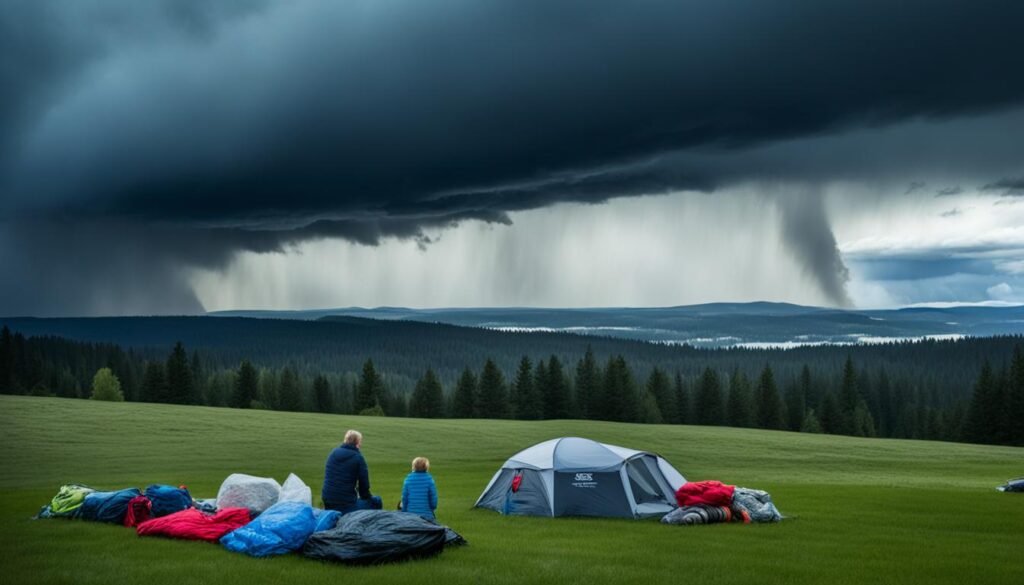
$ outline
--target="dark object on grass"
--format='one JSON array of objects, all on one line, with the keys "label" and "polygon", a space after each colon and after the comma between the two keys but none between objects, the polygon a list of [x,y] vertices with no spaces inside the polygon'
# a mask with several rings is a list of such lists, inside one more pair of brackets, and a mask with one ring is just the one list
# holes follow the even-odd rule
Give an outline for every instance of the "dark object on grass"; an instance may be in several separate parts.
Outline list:
[{"label": "dark object on grass", "polygon": [[450,537],[447,528],[411,513],[370,510],[359,510],[342,515],[334,529],[313,533],[303,546],[302,553],[307,557],[350,564],[379,564],[429,556],[438,554],[449,540],[454,543],[463,539],[453,531]]},{"label": "dark object on grass", "polygon": [[86,520],[118,524],[122,524],[126,515],[130,502],[135,498],[141,496],[141,491],[137,488],[129,488],[117,491],[103,492],[93,492],[86,495],[80,510],[80,518]]},{"label": "dark object on grass", "polygon": [[681,525],[700,525],[707,524],[726,523],[733,520],[733,514],[729,507],[725,506],[715,506],[703,504],[683,506],[662,517],[661,522],[666,524]]},{"label": "dark object on grass", "polygon": [[145,495],[151,502],[151,513],[152,517],[156,518],[164,516],[184,510],[192,507],[192,498],[188,490],[184,486],[178,487],[167,485],[154,484],[149,486],[145,490]]},{"label": "dark object on grass", "polygon": [[189,508],[169,515],[152,519],[142,523],[135,529],[140,536],[161,536],[189,540],[201,540],[215,542],[228,533],[249,523],[251,519],[249,510],[245,508],[223,508],[213,515],[207,514],[193,508]]},{"label": "dark object on grass", "polygon": [[1015,479],[1008,480],[1005,485],[997,487],[996,489],[1003,492],[1011,492],[1024,493],[1024,477]]}]

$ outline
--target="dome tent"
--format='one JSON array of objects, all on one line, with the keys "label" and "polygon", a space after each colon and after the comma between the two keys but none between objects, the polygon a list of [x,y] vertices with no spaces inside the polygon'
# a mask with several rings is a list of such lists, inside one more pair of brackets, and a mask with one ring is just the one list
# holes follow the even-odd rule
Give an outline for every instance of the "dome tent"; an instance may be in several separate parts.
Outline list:
[{"label": "dome tent", "polygon": [[494,510],[504,514],[547,516],[592,516],[637,518],[663,515],[676,507],[674,493],[685,481],[684,477],[664,459],[656,454],[609,445],[578,437],[564,437],[543,442],[523,450],[509,458],[495,474],[474,506]]}]

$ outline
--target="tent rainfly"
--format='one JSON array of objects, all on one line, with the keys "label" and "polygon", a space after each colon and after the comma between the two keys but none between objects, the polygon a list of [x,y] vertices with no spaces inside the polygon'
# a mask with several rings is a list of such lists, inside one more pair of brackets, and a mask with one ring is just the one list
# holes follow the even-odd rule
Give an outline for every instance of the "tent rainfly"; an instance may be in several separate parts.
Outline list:
[{"label": "tent rainfly", "polygon": [[564,437],[539,443],[511,456],[495,474],[474,506],[513,515],[556,516],[589,516],[639,518],[663,515],[676,507],[674,493],[685,481],[684,477],[664,459],[656,454],[634,450],[576,437]]}]

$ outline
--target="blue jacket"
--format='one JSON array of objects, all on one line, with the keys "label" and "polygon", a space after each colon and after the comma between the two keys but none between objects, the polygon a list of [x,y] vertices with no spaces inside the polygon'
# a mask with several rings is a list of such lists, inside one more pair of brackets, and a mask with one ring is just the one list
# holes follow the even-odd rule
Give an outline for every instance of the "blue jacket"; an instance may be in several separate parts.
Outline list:
[{"label": "blue jacket", "polygon": [[423,471],[416,471],[408,474],[404,482],[402,494],[402,507],[403,511],[416,514],[428,519],[434,519],[438,501],[436,487],[433,479],[429,472]]},{"label": "blue jacket", "polygon": [[356,446],[344,444],[332,451],[327,460],[325,468],[325,477],[322,490],[322,497],[325,508],[346,512],[356,508],[357,494],[360,499],[367,499],[371,497],[367,463]]}]

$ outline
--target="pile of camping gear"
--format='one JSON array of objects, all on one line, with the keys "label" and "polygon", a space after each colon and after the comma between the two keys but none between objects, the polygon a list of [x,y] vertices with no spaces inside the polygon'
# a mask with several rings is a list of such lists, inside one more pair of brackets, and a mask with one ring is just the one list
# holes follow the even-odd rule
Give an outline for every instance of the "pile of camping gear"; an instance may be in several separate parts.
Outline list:
[{"label": "pile of camping gear", "polygon": [[373,564],[429,556],[441,552],[446,546],[464,544],[465,540],[453,530],[414,514],[379,510],[362,510],[344,514],[312,507],[312,489],[292,473],[282,485],[273,479],[233,473],[222,484],[215,499],[194,499],[186,486],[150,485],[144,490],[131,488],[114,491],[98,491],[81,484],[64,484],[50,503],[42,508],[35,518],[65,518],[118,524],[134,528],[139,536],[160,536],[180,539],[218,542],[230,551],[261,557],[298,552],[310,558],[350,564]]},{"label": "pile of camping gear", "polygon": [[675,495],[679,507],[662,517],[661,522],[666,524],[681,525],[693,525],[738,522],[746,523],[757,522],[779,522],[783,517],[773,503],[769,494],[765,491],[733,486],[713,481],[687,482],[677,490]]},{"label": "pile of camping gear", "polygon": [[576,437],[562,437],[537,444],[511,456],[494,475],[474,506],[493,510],[505,515],[558,516],[583,516],[641,518],[660,517],[666,524],[705,524],[737,520],[747,522],[775,522],[783,519],[767,492],[710,482],[690,483],[665,459],[659,455]]}]

